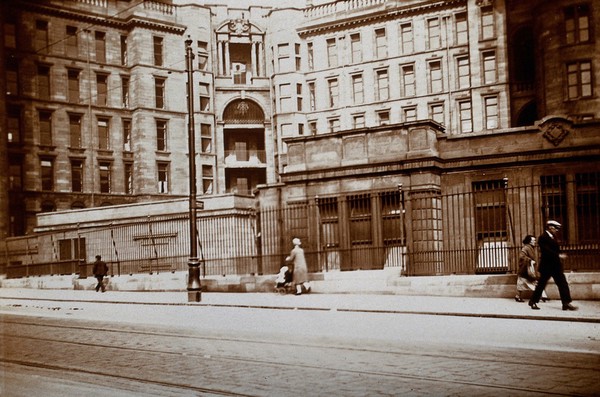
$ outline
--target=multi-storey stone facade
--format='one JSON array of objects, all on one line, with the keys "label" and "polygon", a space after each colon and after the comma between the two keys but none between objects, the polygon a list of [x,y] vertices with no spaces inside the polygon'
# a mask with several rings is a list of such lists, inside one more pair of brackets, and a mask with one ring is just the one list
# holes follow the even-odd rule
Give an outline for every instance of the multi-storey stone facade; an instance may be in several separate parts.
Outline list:
[{"label": "multi-storey stone facade", "polygon": [[[189,189],[187,85],[185,41],[190,39],[194,54],[193,89],[198,193],[202,196],[256,195],[260,208],[306,203],[328,214],[326,222],[315,221],[299,232],[313,251],[327,245],[348,249],[365,241],[350,227],[344,237],[323,224],[359,224],[360,219],[371,218],[372,246],[387,241],[382,220],[388,203],[406,199],[413,207],[402,207],[403,221],[412,226],[402,236],[403,246],[428,252],[460,248],[463,237],[450,238],[441,197],[455,192],[483,192],[492,196],[506,187],[569,184],[559,193],[570,200],[562,220],[579,229],[574,199],[584,184],[596,194],[584,213],[598,223],[599,215],[591,209],[597,201],[600,145],[598,102],[598,14],[594,1],[558,1],[466,0],[426,1],[342,0],[321,4],[300,1],[244,6],[224,1],[209,5],[192,2],[85,0],[39,2],[22,0],[2,5],[3,26],[0,70],[5,77],[0,95],[2,135],[0,142],[0,171],[2,217],[0,227],[4,236],[32,232],[36,213],[184,197]],[[469,227],[476,244],[489,243],[491,232]],[[543,219],[531,216],[532,229],[539,231]],[[330,231],[335,241],[323,242],[322,230]],[[442,258],[422,259],[436,267]],[[578,242],[578,234],[570,231],[569,241]],[[544,217],[560,215],[547,209]]]}]

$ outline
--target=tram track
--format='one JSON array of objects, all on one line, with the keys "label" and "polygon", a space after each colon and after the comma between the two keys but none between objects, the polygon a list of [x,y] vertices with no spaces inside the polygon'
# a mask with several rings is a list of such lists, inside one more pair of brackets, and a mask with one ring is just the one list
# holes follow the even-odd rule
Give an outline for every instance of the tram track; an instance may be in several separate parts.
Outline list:
[{"label": "tram track", "polygon": [[[555,392],[544,389],[486,382],[479,382],[451,379],[446,376],[441,377],[433,376],[424,373],[414,374],[399,370],[382,370],[334,365],[326,360],[315,363],[290,361],[285,356],[276,358],[252,357],[236,354],[217,353],[213,351],[197,353],[184,349],[191,344],[203,343],[204,347],[223,343],[235,344],[237,351],[260,351],[262,346],[273,352],[282,349],[311,349],[321,352],[324,356],[363,355],[382,357],[391,362],[406,362],[408,357],[438,361],[453,361],[458,365],[513,366],[527,372],[522,360],[497,359],[456,353],[452,355],[428,352],[383,350],[372,347],[363,347],[306,341],[299,343],[292,343],[274,340],[258,340],[236,337],[212,337],[182,332],[171,332],[160,330],[121,329],[100,324],[86,325],[65,325],[9,319],[4,322],[3,340],[19,344],[30,342],[45,346],[55,345],[59,350],[93,349],[102,350],[109,349],[133,356],[186,358],[185,360],[202,360],[209,359],[212,364],[216,362],[227,362],[226,366],[231,365],[280,368],[296,372],[308,371],[312,373],[329,374],[330,377],[368,377],[384,381],[419,382],[434,384],[445,383],[460,387],[472,387],[509,394],[586,396],[586,394]],[[2,358],[3,363],[35,368],[43,368],[55,371],[68,371],[107,377],[111,377],[133,382],[144,383],[194,392],[236,396],[252,395],[234,391],[166,381],[159,381],[145,377],[122,373],[117,374],[99,370],[83,369],[77,366],[69,365],[50,364],[34,360]],[[552,370],[556,371],[565,370],[592,371],[598,376],[600,372],[594,365],[574,367],[564,362],[541,364],[536,361],[525,366],[537,366],[539,371]],[[131,339],[131,336],[146,339],[150,338],[169,339],[168,348],[126,346],[121,340]],[[82,340],[73,337],[77,333],[101,333],[113,336],[111,343],[105,342],[99,343],[89,342],[86,334]],[[29,334],[18,327],[30,327],[42,332],[55,333],[53,337],[36,336]],[[62,341],[55,335],[63,336]],[[11,332],[10,327],[16,327]]]}]

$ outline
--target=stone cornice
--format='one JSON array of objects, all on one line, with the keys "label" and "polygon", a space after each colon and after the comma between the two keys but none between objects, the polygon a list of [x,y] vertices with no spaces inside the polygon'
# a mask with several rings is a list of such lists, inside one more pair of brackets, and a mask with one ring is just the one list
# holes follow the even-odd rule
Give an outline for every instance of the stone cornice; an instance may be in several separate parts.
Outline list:
[{"label": "stone cornice", "polygon": [[313,182],[348,177],[372,177],[380,175],[401,174],[409,174],[415,172],[429,171],[439,173],[466,170],[505,167],[522,166],[528,164],[544,164],[549,160],[561,162],[596,160],[600,149],[600,144],[583,147],[572,147],[565,149],[542,150],[527,152],[523,152],[518,154],[510,153],[490,155],[472,156],[467,158],[445,159],[437,157],[425,157],[417,159],[403,160],[395,162],[376,163],[337,167],[328,169],[319,169],[304,171],[298,171],[282,174],[281,178],[283,183],[288,184]]},{"label": "stone cornice", "polygon": [[56,7],[52,7],[33,3],[17,3],[22,9],[44,15],[76,20],[89,23],[95,25],[108,27],[128,31],[135,27],[143,27],[151,30],[162,31],[178,34],[182,34],[187,30],[185,26],[173,23],[169,24],[159,21],[132,15],[125,19],[110,16],[106,17],[91,13],[87,13],[79,10],[68,10]]},{"label": "stone cornice", "polygon": [[358,9],[353,15],[346,18],[340,18],[341,13],[333,13],[317,19],[322,19],[324,22],[313,24],[307,24],[297,30],[300,36],[309,36],[314,34],[318,34],[330,31],[335,31],[361,25],[369,25],[381,20],[394,19],[401,15],[405,16],[427,12],[434,10],[453,7],[467,4],[467,0],[448,0],[446,1],[431,2],[417,6],[413,5],[388,9],[375,10],[371,13],[360,12]]}]

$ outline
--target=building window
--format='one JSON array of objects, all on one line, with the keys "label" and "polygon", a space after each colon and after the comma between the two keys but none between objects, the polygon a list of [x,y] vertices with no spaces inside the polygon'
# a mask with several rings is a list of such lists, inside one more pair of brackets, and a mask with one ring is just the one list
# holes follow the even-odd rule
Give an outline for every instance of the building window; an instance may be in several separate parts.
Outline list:
[{"label": "building window", "polygon": [[65,51],[67,56],[73,58],[77,58],[79,54],[78,49],[78,44],[77,27],[71,26],[66,26],[66,32]]},{"label": "building window", "polygon": [[107,106],[107,99],[108,89],[107,84],[108,76],[104,74],[96,74],[97,95],[96,100],[96,104],[100,106]]},{"label": "building window", "polygon": [[71,188],[72,192],[83,192],[83,162],[78,160],[71,161]]},{"label": "building window", "polygon": [[312,42],[308,42],[307,45],[307,51],[308,57],[307,55],[308,67],[309,71],[315,70],[314,69],[314,46]]},{"label": "building window", "polygon": [[18,60],[14,57],[10,56],[6,58],[6,74],[5,72],[6,80],[6,91],[7,95],[18,95],[19,91],[19,67]]},{"label": "building window", "polygon": [[381,126],[385,125],[389,125],[390,121],[390,114],[389,110],[382,110],[384,111],[379,111],[377,112],[378,124]]},{"label": "building window", "polygon": [[129,77],[124,77],[124,75],[121,79],[121,83],[122,105],[123,108],[128,108],[129,106],[129,85],[130,81]]},{"label": "building window", "polygon": [[402,200],[402,194],[397,191],[383,193],[380,198],[381,202],[382,232],[384,244],[386,246],[401,246],[405,245],[404,220],[404,204]]},{"label": "building window", "polygon": [[291,102],[292,104],[291,91],[291,84],[288,83],[284,84],[279,84],[279,112],[288,112],[292,111]]},{"label": "building window", "polygon": [[200,108],[200,111],[210,111],[210,88],[209,84],[205,83],[199,83]]},{"label": "building window", "polygon": [[401,53],[404,54],[411,54],[414,50],[414,37],[412,23],[404,23],[400,25],[400,31],[401,39],[400,37]]},{"label": "building window", "polygon": [[369,195],[348,196],[349,215],[350,223],[350,238],[352,246],[363,245],[368,245],[372,244],[372,225],[371,200]]},{"label": "building window", "polygon": [[11,21],[7,21],[5,18],[4,29],[4,43],[5,47],[11,49],[15,49],[17,41],[16,37],[16,23],[15,23]]},{"label": "building window", "polygon": [[455,14],[455,41],[457,45],[463,45],[468,43],[468,31],[467,12],[462,12]]},{"label": "building window", "polygon": [[81,116],[74,114],[69,114],[70,141],[70,147],[75,148],[82,148],[81,120]]},{"label": "building window", "polygon": [[292,70],[289,63],[290,58],[289,49],[289,44],[280,44],[277,46],[278,64],[279,72],[288,72]]},{"label": "building window", "polygon": [[316,100],[315,83],[313,82],[308,82],[309,102],[309,110],[311,111],[315,111],[316,109]]},{"label": "building window", "polygon": [[54,167],[53,160],[49,159],[43,159],[40,161],[41,169],[41,187],[43,191],[52,191],[54,188]]},{"label": "building window", "polygon": [[376,59],[382,59],[387,57],[387,43],[386,32],[385,28],[379,28],[375,30],[375,55],[374,53]]},{"label": "building window", "polygon": [[304,124],[300,123],[298,125],[298,135],[300,136],[304,135]]},{"label": "building window", "polygon": [[303,111],[303,104],[302,106],[303,100],[303,90],[302,85],[301,83],[297,83],[296,86],[296,110],[299,111]]},{"label": "building window", "polygon": [[402,93],[404,97],[412,97],[416,95],[416,82],[414,68],[414,64],[404,65],[401,68],[402,77],[401,75],[402,87]]},{"label": "building window", "polygon": [[486,51],[482,53],[483,70],[484,80],[484,84],[488,84],[495,83],[497,80],[496,51]]},{"label": "building window", "polygon": [[337,67],[338,65],[337,43],[335,38],[331,38],[326,40],[328,65],[330,67]]},{"label": "building window", "polygon": [[338,106],[339,104],[339,91],[338,80],[336,79],[329,79],[328,81],[327,79],[328,89],[329,107],[334,108]]},{"label": "building window", "polygon": [[409,107],[405,107],[402,109],[403,113],[404,121],[407,122],[413,122],[417,120],[417,110],[416,106],[413,106]]},{"label": "building window", "polygon": [[202,123],[201,126],[201,152],[204,153],[211,153],[212,151],[212,132],[211,125],[209,124]]},{"label": "building window", "polygon": [[585,43],[590,41],[591,35],[591,14],[589,4],[582,4],[568,7],[564,11],[564,18],[565,40],[567,44]]},{"label": "building window", "polygon": [[355,33],[350,35],[350,39],[351,45],[350,43],[351,51],[351,60],[353,64],[359,63],[362,62],[362,52],[361,37],[359,33]]},{"label": "building window", "polygon": [[100,193],[111,193],[110,185],[111,187],[111,167],[110,163],[99,163],[99,171]]},{"label": "building window", "polygon": [[158,193],[169,193],[169,163],[157,163],[158,183]]},{"label": "building window", "polygon": [[99,63],[105,63],[106,61],[106,34],[103,32],[95,32],[95,41],[96,61]]},{"label": "building window", "polygon": [[364,128],[365,126],[365,118],[364,114],[355,114],[357,115],[353,115],[353,128],[355,129]]},{"label": "building window", "polygon": [[353,103],[356,105],[364,103],[364,89],[363,78],[362,74],[355,74],[351,76],[352,81]]},{"label": "building window", "polygon": [[9,164],[9,185],[8,187],[9,191],[22,191],[23,181],[23,166],[19,161],[15,161],[14,162],[12,158]]},{"label": "building window", "polygon": [[295,50],[295,71],[300,71],[301,69],[301,45],[296,43],[294,46]]},{"label": "building window", "polygon": [[429,85],[429,93],[432,94],[441,93],[443,90],[443,85],[442,74],[441,61],[431,61],[428,63]]},{"label": "building window", "polygon": [[567,187],[565,175],[549,175],[540,177],[541,188],[542,210],[544,224],[548,220],[555,220],[562,224],[562,236],[565,237],[569,236],[569,230],[567,206]]},{"label": "building window", "polygon": [[326,249],[329,249],[339,247],[340,243],[339,223],[338,204],[336,198],[326,198],[318,200],[319,217],[321,224],[321,231],[322,243]]},{"label": "building window", "polygon": [[496,34],[495,29],[495,24],[494,11],[492,6],[486,6],[480,8],[481,25],[481,39],[485,40],[494,38]]},{"label": "building window", "polygon": [[460,127],[460,133],[469,133],[473,132],[472,113],[472,106],[470,100],[467,100],[458,102]]},{"label": "building window", "polygon": [[209,165],[202,165],[202,184],[203,194],[212,194],[213,192],[213,167]]},{"label": "building window", "polygon": [[317,122],[315,121],[309,121],[308,124],[309,131],[311,135],[316,135],[317,133]]},{"label": "building window", "polygon": [[128,62],[128,39],[126,35],[121,35],[120,38],[120,51],[121,65],[126,66],[127,66]]},{"label": "building window", "polygon": [[122,121],[123,135],[123,151],[127,152],[131,152],[132,150],[132,145],[131,126],[132,124],[130,119],[123,119]]},{"label": "building window", "polygon": [[7,106],[7,143],[14,143],[18,144],[21,143],[21,109],[17,107],[11,106]]},{"label": "building window", "polygon": [[44,54],[48,52],[48,21],[38,20],[36,22],[36,26],[34,44],[34,48],[36,52],[40,53],[44,53]]},{"label": "building window", "polygon": [[332,118],[328,119],[328,131],[331,132],[338,132],[340,129],[340,119],[338,118]]},{"label": "building window", "polygon": [[444,103],[435,103],[429,105],[429,118],[437,122],[442,125],[446,124],[445,123],[444,107]]},{"label": "building window", "polygon": [[156,144],[157,150],[162,152],[167,151],[167,122],[164,120],[156,120]]},{"label": "building window", "polygon": [[68,98],[69,102],[74,103],[80,103],[80,85],[79,81],[80,71],[73,69],[68,69],[67,73],[68,77]]},{"label": "building window", "polygon": [[488,97],[484,97],[485,118],[486,128],[489,129],[495,129],[499,128],[499,117],[498,113],[499,109],[498,106],[498,96],[490,96]]},{"label": "building window", "polygon": [[39,111],[39,123],[40,141],[40,145],[45,146],[52,146],[52,113],[48,111]]},{"label": "building window", "polygon": [[475,226],[478,240],[500,238],[504,239],[507,235],[506,206],[506,199],[505,182],[501,180],[478,182],[473,183],[473,197],[475,208]]},{"label": "building window", "polygon": [[592,84],[592,78],[591,61],[580,61],[567,64],[567,95],[569,100],[586,97],[590,97],[593,95]]},{"label": "building window", "polygon": [[134,193],[133,184],[133,163],[129,162],[125,162],[124,165],[124,193],[130,195]]},{"label": "building window", "polygon": [[48,100],[50,99],[50,67],[45,65],[38,65],[37,70],[37,81],[38,97],[39,99]]},{"label": "building window", "polygon": [[388,69],[376,70],[376,100],[384,101],[389,99],[389,88]]},{"label": "building window", "polygon": [[165,105],[165,79],[163,78],[155,77],[155,85],[154,83],[155,89],[155,107],[159,109],[164,109]]},{"label": "building window", "polygon": [[600,241],[600,173],[583,173],[581,174],[576,174],[575,179],[577,218],[577,228],[578,236],[577,241],[585,243],[592,243]]},{"label": "building window", "polygon": [[468,56],[462,56],[456,58],[456,62],[457,74],[458,77],[457,82],[457,88],[460,89],[469,88],[471,84],[470,83],[470,64]]},{"label": "building window", "polygon": [[441,37],[440,22],[439,18],[433,18],[427,20],[428,49],[436,49],[441,47]]},{"label": "building window", "polygon": [[105,118],[98,118],[97,124],[98,132],[98,148],[101,150],[108,150],[110,147],[109,119]]},{"label": "building window", "polygon": [[199,41],[197,42],[198,50],[198,69],[201,71],[205,71],[207,70],[208,62],[208,43],[204,41]]},{"label": "building window", "polygon": [[163,66],[163,38],[158,36],[154,36],[153,39],[153,54],[154,66]]}]

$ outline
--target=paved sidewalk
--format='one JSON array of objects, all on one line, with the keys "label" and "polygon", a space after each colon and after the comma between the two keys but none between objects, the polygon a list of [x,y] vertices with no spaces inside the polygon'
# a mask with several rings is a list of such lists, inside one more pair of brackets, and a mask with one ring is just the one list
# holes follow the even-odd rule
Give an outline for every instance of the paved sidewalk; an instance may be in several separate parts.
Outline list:
[{"label": "paved sidewalk", "polygon": [[511,318],[587,322],[600,323],[600,301],[582,301],[572,302],[580,309],[576,311],[563,311],[559,299],[539,304],[541,310],[531,310],[526,303],[517,303],[514,299],[492,298],[477,298],[360,294],[326,294],[280,295],[273,293],[222,293],[206,292],[201,294],[201,302],[188,302],[187,291],[175,292],[133,292],[109,291],[102,293],[91,290],[67,290],[0,288],[0,306],[26,301],[39,302],[45,301],[64,302],[89,302],[105,304],[133,304],[167,306],[187,306],[238,307],[291,310],[332,310],[358,312],[402,313],[501,318]]}]

